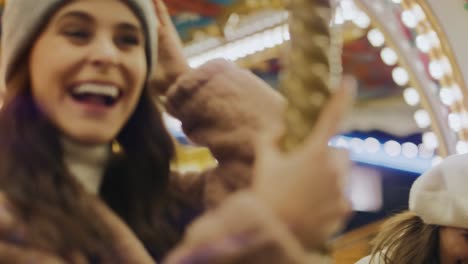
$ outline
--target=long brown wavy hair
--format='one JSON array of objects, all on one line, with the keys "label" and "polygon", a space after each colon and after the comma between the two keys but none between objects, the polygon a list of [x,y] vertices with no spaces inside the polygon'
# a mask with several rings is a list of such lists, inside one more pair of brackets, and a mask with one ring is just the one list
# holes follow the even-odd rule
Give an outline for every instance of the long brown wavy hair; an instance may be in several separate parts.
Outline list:
[{"label": "long brown wavy hair", "polygon": [[[79,250],[91,258],[110,255],[107,229],[97,218],[90,205],[91,197],[72,176],[64,164],[59,132],[38,108],[32,95],[29,79],[29,70],[26,63],[29,54],[25,54],[9,80],[3,106],[0,112],[0,189],[11,200],[18,215],[27,225],[27,236],[22,238],[25,244],[59,253],[65,257],[73,250]],[[150,95],[149,87],[145,87],[135,111],[118,135],[117,139],[125,151],[125,156],[115,156],[106,169],[99,195],[133,230],[156,259],[160,259],[181,237],[184,227],[199,211],[195,210],[178,211],[173,209],[174,204],[184,206],[183,201],[176,199],[174,194],[169,191],[170,162],[174,155],[174,144],[162,121],[161,114]]]},{"label": "long brown wavy hair", "polygon": [[425,224],[421,218],[411,211],[407,211],[396,215],[387,220],[382,226],[380,232],[372,242],[373,245],[371,263],[378,263],[393,264],[416,264],[437,263],[438,257],[439,230],[438,226],[434,225]]}]

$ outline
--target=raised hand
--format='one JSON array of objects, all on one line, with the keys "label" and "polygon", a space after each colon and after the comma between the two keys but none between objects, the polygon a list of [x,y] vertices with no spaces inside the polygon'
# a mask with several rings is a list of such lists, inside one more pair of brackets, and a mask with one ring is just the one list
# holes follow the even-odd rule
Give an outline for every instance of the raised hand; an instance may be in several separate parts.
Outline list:
[{"label": "raised hand", "polygon": [[190,226],[183,241],[168,257],[163,263],[168,264],[174,264],[185,263],[189,264],[218,263],[239,263],[248,264],[261,263],[290,264],[309,263],[305,261],[308,256],[300,244],[291,233],[288,228],[276,215],[273,211],[252,193],[248,191],[244,191],[231,196],[217,209],[202,216]]},{"label": "raised hand", "polygon": [[354,97],[355,89],[355,80],[345,80],[341,87],[333,96],[321,114],[315,128],[302,145],[288,153],[281,152],[277,143],[279,139],[279,132],[272,132],[264,137],[258,144],[254,176],[254,189],[260,197],[273,207],[290,227],[295,235],[301,240],[302,244],[310,248],[316,248],[321,245],[332,235],[341,228],[347,216],[350,212],[350,205],[344,194],[345,177],[348,172],[349,162],[346,152],[332,149],[328,146],[329,139],[338,132],[340,122],[344,117]]},{"label": "raised hand", "polygon": [[[337,132],[340,121],[344,117],[354,93],[354,81],[347,80],[333,97],[323,112],[315,129],[303,145],[290,153],[282,153],[277,145],[278,138],[274,132],[265,135],[258,145],[255,166],[254,185],[251,189],[232,195],[212,212],[204,215],[190,226],[182,243],[170,254],[165,263],[171,264],[185,263],[324,263],[320,256],[306,254],[305,246],[308,250],[320,248],[328,238],[341,227],[350,211],[350,206],[344,195],[344,183],[349,161],[345,152],[328,148],[328,139]],[[271,124],[271,128],[275,130],[276,124]],[[265,133],[263,129],[260,134]]]},{"label": "raised hand", "polygon": [[153,0],[155,11],[159,21],[158,30],[158,64],[155,69],[156,79],[154,85],[157,93],[163,96],[171,84],[182,74],[189,70],[190,68],[186,59],[183,53],[183,45],[173,24],[167,9],[162,0]]}]

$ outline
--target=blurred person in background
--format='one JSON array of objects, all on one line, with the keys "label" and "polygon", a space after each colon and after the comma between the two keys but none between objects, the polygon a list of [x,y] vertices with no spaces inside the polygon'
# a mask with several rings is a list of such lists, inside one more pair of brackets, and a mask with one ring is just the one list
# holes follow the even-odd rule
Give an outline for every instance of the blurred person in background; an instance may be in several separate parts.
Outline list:
[{"label": "blurred person in background", "polygon": [[449,156],[440,164],[426,172],[415,181],[410,191],[409,206],[409,211],[394,216],[387,220],[383,225],[380,232],[374,240],[372,254],[360,260],[358,264],[374,263],[379,264],[383,263],[388,264],[461,264],[468,263],[468,194],[467,190],[468,182],[468,155],[459,155]]}]

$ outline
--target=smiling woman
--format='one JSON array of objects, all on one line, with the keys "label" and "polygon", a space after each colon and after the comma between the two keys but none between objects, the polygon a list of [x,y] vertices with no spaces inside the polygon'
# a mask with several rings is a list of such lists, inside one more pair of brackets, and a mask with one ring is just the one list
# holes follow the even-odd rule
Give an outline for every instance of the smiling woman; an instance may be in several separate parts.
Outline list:
[{"label": "smiling woman", "polygon": [[[213,61],[194,70],[187,66],[168,14],[161,1],[141,0],[79,0],[71,1],[49,0],[14,0],[7,2],[3,19],[2,49],[2,80],[6,85],[4,105],[0,112],[0,208],[4,214],[0,214],[0,262],[9,263],[45,255],[67,263],[153,263],[164,258],[180,242],[189,223],[206,210],[213,208],[213,214],[206,214],[192,227],[172,260],[185,263],[184,246],[203,246],[217,244],[217,238],[232,242],[223,250],[202,256],[189,254],[191,263],[214,263],[213,259],[240,263],[264,261],[268,263],[302,263],[306,256],[304,248],[320,245],[342,225],[350,207],[344,197],[341,177],[346,173],[348,159],[344,153],[330,150],[326,142],[337,130],[338,121],[343,118],[353,94],[352,82],[345,83],[325,108],[320,123],[301,148],[286,154],[280,152],[272,132],[279,130],[282,123],[279,117],[285,101],[267,85],[252,74],[225,61]],[[153,97],[155,92],[163,92],[167,109],[181,120],[186,133],[195,142],[209,147],[219,164],[215,169],[198,174],[183,175],[170,171],[170,163],[174,156],[174,141],[163,125],[160,108]],[[204,229],[206,219],[220,228]],[[238,243],[239,233],[245,237],[250,244]],[[111,147],[117,143],[122,151],[113,152]],[[231,245],[235,245],[239,254],[234,258]],[[242,193],[229,196],[240,188],[247,188]],[[229,216],[229,228],[224,226],[225,216]],[[168,85],[164,87],[153,87],[155,83]],[[310,164],[318,165],[311,173]],[[161,56],[156,60],[157,47]],[[270,253],[273,244],[275,254]]]},{"label": "smiling woman", "polygon": [[[152,2],[144,0],[125,1],[47,1],[37,5],[35,1],[21,0],[7,2],[3,19],[2,54],[3,79],[7,88],[4,106],[0,114],[1,135],[0,154],[1,158],[0,177],[2,189],[18,210],[19,217],[25,220],[29,228],[24,242],[66,256],[73,250],[81,251],[85,256],[97,255],[109,259],[109,232],[104,223],[92,220],[98,218],[92,208],[93,194],[97,194],[126,221],[145,243],[170,245],[174,239],[169,235],[156,238],[157,226],[166,226],[153,219],[163,213],[162,203],[168,195],[166,191],[169,178],[169,162],[173,156],[173,143],[162,123],[160,115],[153,103],[146,84],[155,63],[156,35],[148,30],[156,25]],[[111,140],[118,140],[127,153],[125,157],[113,157],[109,147]],[[156,255],[165,250],[162,246],[152,251]],[[32,10],[26,19],[23,15],[26,10]],[[176,234],[168,228],[165,234]]]},{"label": "smiling woman", "polygon": [[[38,38],[32,48],[29,61],[32,93],[39,108],[58,128],[61,132],[73,140],[87,144],[107,143],[115,137],[133,112],[140,97],[148,73],[145,52],[145,36],[138,17],[122,2],[116,1],[109,3],[102,1],[71,2],[59,9]],[[61,47],[56,50],[49,47]],[[44,68],[44,61],[49,63]]]}]

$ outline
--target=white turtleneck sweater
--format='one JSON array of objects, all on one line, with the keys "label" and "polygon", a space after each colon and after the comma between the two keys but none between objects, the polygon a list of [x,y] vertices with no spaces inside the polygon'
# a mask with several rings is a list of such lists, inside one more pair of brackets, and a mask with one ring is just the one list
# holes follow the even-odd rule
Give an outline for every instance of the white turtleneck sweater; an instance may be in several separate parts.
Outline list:
[{"label": "white turtleneck sweater", "polygon": [[101,183],[106,165],[111,155],[111,152],[109,144],[92,145],[87,145],[65,138],[61,140],[64,152],[64,161],[70,172],[84,187],[89,193],[97,194]]}]

